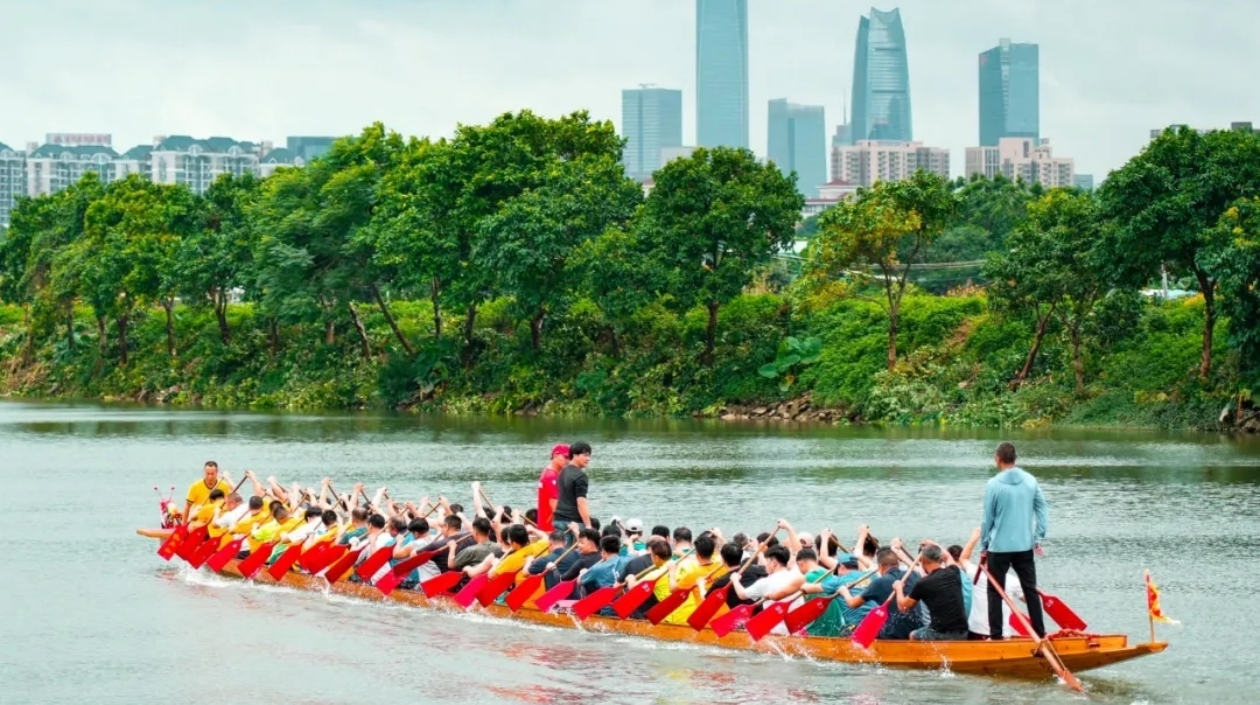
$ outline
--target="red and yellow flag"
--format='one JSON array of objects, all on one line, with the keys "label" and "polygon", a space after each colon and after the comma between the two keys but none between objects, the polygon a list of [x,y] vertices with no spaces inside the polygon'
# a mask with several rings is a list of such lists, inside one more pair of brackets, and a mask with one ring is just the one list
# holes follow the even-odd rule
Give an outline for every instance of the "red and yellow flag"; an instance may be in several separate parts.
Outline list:
[{"label": "red and yellow flag", "polygon": [[1146,588],[1149,615],[1151,619],[1164,623],[1179,624],[1179,622],[1168,617],[1163,613],[1160,602],[1160,593],[1159,589],[1153,581],[1149,570],[1146,570],[1144,576]]}]

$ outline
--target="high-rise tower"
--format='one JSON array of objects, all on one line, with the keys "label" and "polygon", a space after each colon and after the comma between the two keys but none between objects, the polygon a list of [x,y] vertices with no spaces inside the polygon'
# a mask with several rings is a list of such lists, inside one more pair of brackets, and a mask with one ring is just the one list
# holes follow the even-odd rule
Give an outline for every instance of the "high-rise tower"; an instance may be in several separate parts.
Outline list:
[{"label": "high-rise tower", "polygon": [[819,187],[827,183],[828,164],[824,107],[790,103],[785,99],[769,100],[768,112],[767,157],[785,174],[796,173],[798,191],[808,197],[814,197]]},{"label": "high-rise tower", "polygon": [[644,87],[637,89],[622,90],[622,135],[627,141],[623,154],[627,176],[642,181],[648,178],[661,166],[661,148],[666,147],[678,147],[682,145],[682,92],[678,90]]},{"label": "high-rise tower", "polygon": [[1039,45],[1025,43],[1015,44],[1004,38],[998,46],[979,54],[978,68],[979,80],[979,145],[984,146],[997,146],[1002,137],[1039,138]]},{"label": "high-rise tower", "polygon": [[747,0],[696,0],[696,67],[697,145],[705,147],[723,146],[748,148],[749,144],[749,89]]},{"label": "high-rise tower", "polygon": [[866,140],[882,140],[913,141],[908,67],[905,38],[899,10],[895,9],[885,12],[872,8],[869,17],[861,18],[856,45],[852,97],[851,142]]}]

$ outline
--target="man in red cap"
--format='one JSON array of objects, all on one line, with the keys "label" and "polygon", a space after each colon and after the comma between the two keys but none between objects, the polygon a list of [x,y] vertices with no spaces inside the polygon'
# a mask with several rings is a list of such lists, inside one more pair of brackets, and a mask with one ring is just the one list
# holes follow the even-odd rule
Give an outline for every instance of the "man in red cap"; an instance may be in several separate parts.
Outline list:
[{"label": "man in red cap", "polygon": [[568,462],[569,448],[568,444],[558,444],[552,448],[550,462],[543,470],[538,484],[537,495],[538,506],[537,510],[538,528],[546,533],[553,530],[552,520],[555,508],[559,498],[558,479],[560,471]]}]

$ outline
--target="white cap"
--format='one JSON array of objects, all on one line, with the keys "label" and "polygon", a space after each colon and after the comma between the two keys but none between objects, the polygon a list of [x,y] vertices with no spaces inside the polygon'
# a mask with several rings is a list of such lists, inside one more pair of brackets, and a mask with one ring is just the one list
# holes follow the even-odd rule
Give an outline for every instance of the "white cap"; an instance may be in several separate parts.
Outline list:
[{"label": "white cap", "polygon": [[625,522],[624,526],[627,531],[632,531],[643,532],[643,520],[636,518],[631,518]]}]

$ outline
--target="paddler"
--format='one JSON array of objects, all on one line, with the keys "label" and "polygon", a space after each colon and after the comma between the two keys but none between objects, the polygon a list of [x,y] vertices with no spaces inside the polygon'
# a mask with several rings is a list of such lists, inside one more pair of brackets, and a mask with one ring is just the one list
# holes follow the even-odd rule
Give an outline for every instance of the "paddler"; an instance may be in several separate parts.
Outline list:
[{"label": "paddler", "polygon": [[692,589],[687,600],[665,618],[664,622],[670,624],[684,624],[700,604],[708,584],[718,572],[725,572],[724,565],[713,560],[715,553],[718,549],[719,534],[706,532],[699,535],[689,546],[694,550],[691,555],[671,561],[667,575],[657,583],[654,593],[655,598],[659,602],[677,590]]},{"label": "paddler", "polygon": [[181,517],[182,523],[188,523],[191,509],[196,505],[203,505],[209,502],[209,494],[216,489],[220,489],[225,497],[234,490],[225,480],[220,477],[218,464],[214,461],[207,461],[203,467],[203,478],[195,482],[190,486],[187,494],[185,507]]}]

